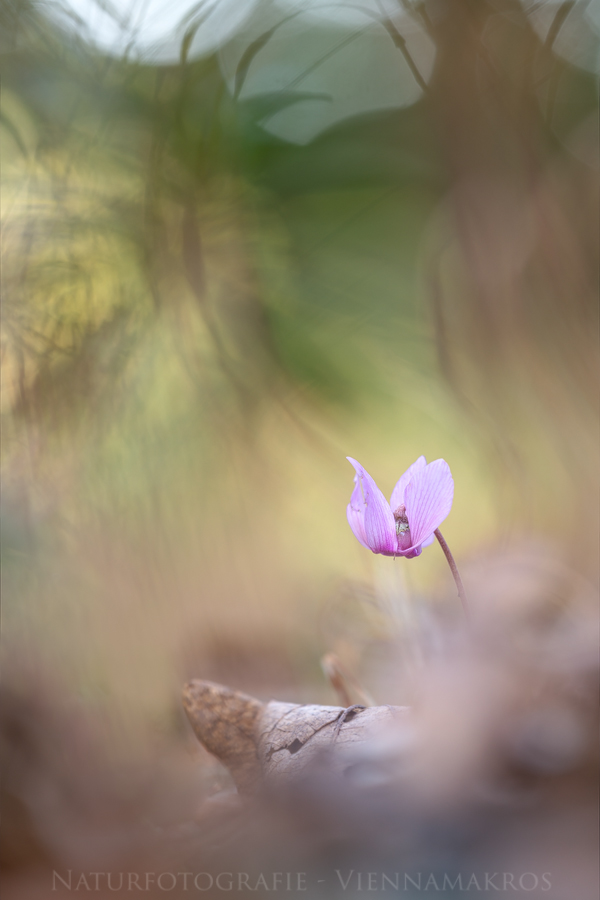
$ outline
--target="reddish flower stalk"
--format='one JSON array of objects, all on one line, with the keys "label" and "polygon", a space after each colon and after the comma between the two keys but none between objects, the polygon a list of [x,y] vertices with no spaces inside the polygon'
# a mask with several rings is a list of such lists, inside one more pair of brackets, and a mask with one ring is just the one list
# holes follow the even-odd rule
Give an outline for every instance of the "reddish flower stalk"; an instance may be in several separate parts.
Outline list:
[{"label": "reddish flower stalk", "polygon": [[465,590],[453,556],[438,527],[434,533],[445,555],[447,560],[457,587],[458,595],[461,601],[464,613],[467,618],[469,617],[469,610]]}]

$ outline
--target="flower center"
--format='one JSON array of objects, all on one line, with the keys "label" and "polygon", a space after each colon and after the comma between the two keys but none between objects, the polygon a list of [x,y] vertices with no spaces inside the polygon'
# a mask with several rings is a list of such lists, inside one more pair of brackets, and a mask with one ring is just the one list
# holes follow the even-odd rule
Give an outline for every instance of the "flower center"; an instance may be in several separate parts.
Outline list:
[{"label": "flower center", "polygon": [[393,513],[395,521],[396,533],[399,538],[406,535],[410,538],[410,532],[408,520],[406,515],[405,506],[401,505]]},{"label": "flower center", "polygon": [[398,552],[402,553],[410,549],[412,545],[412,540],[410,532],[410,528],[404,505],[400,505],[393,513],[398,544]]}]

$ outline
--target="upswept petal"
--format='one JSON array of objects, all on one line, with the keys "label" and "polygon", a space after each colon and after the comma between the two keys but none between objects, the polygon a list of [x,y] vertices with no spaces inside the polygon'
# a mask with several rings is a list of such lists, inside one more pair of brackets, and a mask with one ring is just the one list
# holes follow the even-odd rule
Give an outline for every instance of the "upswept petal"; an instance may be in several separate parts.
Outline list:
[{"label": "upswept petal", "polygon": [[364,517],[366,510],[366,505],[360,483],[358,474],[355,474],[354,481],[355,486],[350,501],[347,507],[347,516],[348,522],[354,535],[365,548],[370,549],[366,541],[364,522]]},{"label": "upswept petal", "polygon": [[397,542],[395,522],[390,506],[373,479],[357,461],[347,456],[347,458],[354,467],[358,477],[359,485],[362,489],[366,507],[364,515],[364,531],[366,544],[373,552],[388,555],[395,555],[397,551]]},{"label": "upswept petal", "polygon": [[434,532],[449,513],[452,506],[454,489],[454,482],[448,465],[442,458],[429,464],[415,475],[406,487],[404,499],[413,546],[422,545]]},{"label": "upswept petal", "polygon": [[393,513],[399,506],[404,504],[404,498],[406,486],[417,472],[425,468],[426,464],[426,460],[425,456],[420,456],[404,473],[400,478],[392,492],[390,503],[390,507]]}]

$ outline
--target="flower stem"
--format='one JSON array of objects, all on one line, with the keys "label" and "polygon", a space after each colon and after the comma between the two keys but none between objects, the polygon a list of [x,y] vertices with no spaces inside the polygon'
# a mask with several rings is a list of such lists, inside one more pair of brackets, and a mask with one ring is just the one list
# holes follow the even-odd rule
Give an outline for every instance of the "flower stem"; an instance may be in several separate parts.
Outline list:
[{"label": "flower stem", "polygon": [[468,619],[469,613],[468,605],[463,583],[454,559],[452,554],[448,546],[439,529],[436,529],[434,533],[446,557],[458,590],[458,595],[461,601],[464,613]]}]

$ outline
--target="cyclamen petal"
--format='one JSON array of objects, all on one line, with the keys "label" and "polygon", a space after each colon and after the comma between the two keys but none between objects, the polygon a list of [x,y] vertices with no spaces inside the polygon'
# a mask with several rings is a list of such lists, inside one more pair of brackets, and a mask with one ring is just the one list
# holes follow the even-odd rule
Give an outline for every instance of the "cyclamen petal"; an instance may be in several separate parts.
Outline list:
[{"label": "cyclamen petal", "polygon": [[366,505],[361,486],[359,476],[356,474],[354,479],[355,487],[350,502],[347,507],[347,518],[352,531],[361,544],[368,549],[370,548],[366,541],[364,522],[364,517],[366,509]]},{"label": "cyclamen petal", "polygon": [[392,512],[405,503],[404,498],[406,487],[416,473],[425,468],[426,464],[426,460],[425,456],[420,456],[404,473],[399,480],[393,490],[391,496],[390,505]]},{"label": "cyclamen petal", "polygon": [[437,459],[415,474],[406,487],[404,499],[407,517],[409,522],[412,542],[414,547],[421,545],[431,537],[450,512],[452,506],[454,490],[454,482],[448,465],[443,459]]},{"label": "cyclamen petal", "polygon": [[[387,555],[396,555],[398,547],[394,517],[387,501],[373,479],[357,461],[347,456],[347,458],[354,467],[358,477],[358,486],[361,486],[366,507],[363,520],[366,545],[375,553]],[[349,517],[349,524],[357,537],[355,532]]]}]

